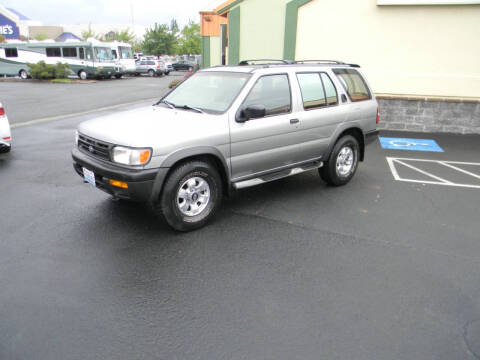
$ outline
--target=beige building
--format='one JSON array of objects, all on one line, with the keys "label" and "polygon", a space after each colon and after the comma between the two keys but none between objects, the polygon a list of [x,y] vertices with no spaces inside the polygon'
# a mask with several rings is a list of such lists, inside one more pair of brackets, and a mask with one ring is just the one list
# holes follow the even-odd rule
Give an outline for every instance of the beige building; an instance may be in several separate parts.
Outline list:
[{"label": "beige building", "polygon": [[[331,59],[360,64],[362,70],[376,94],[381,98],[410,99],[414,101],[446,101],[469,102],[474,115],[467,115],[465,121],[474,125],[463,124],[461,129],[428,126],[420,122],[420,113],[412,122],[416,129],[427,130],[470,132],[480,132],[480,109],[477,103],[480,99],[480,1],[468,0],[230,0],[219,4],[217,8],[207,13],[201,12],[202,26],[204,65],[235,64],[241,60],[262,58],[300,60],[305,59]],[[206,15],[216,28],[205,26]],[[407,104],[421,110],[423,106],[412,103]],[[406,108],[402,115],[406,116]]]}]

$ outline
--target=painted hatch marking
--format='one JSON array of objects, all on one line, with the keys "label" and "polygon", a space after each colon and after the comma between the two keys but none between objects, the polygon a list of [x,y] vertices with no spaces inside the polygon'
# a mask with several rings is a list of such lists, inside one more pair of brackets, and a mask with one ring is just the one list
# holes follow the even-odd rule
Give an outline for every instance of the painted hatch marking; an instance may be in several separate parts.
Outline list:
[{"label": "painted hatch marking", "polygon": [[[458,187],[480,189],[478,182],[480,179],[480,163],[453,161],[407,158],[385,157],[395,180],[399,181],[417,183],[439,185]],[[453,170],[468,176],[472,179],[471,182],[461,183],[456,182],[445,179],[437,174],[435,174],[422,168],[422,163],[438,164],[439,165]],[[419,178],[406,178],[401,176],[399,170],[401,166],[407,167],[417,173]],[[473,167],[478,170],[478,173],[461,168],[462,165]],[[428,180],[421,179],[422,175],[432,179]]]}]

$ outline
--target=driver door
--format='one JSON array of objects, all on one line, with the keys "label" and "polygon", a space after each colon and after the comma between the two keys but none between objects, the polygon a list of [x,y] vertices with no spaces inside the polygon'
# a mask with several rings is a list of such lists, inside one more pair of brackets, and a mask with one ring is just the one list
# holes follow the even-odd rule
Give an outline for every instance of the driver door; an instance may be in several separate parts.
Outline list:
[{"label": "driver door", "polygon": [[241,111],[250,105],[264,105],[267,113],[261,118],[251,119],[240,123],[232,119],[230,123],[231,139],[231,159],[232,180],[236,181],[255,177],[282,167],[298,162],[300,158],[299,145],[299,123],[292,111],[292,98],[289,77],[288,73],[280,74],[266,75],[259,77],[244,100],[238,111]]}]

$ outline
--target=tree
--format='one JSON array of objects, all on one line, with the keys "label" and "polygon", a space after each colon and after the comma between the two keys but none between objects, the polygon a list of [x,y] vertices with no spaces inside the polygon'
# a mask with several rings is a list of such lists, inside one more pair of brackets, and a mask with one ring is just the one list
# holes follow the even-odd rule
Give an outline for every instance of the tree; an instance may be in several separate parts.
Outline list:
[{"label": "tree", "polygon": [[179,41],[179,54],[201,54],[201,42],[200,29],[200,25],[191,20],[190,20],[188,24],[184,27],[181,33]]},{"label": "tree", "polygon": [[170,29],[165,23],[160,25],[156,23],[154,28],[148,29],[145,36],[142,46],[143,51],[145,54],[156,55],[160,55],[164,54],[173,55],[176,49],[177,40],[175,36]]},{"label": "tree", "polygon": [[96,38],[98,37],[93,30],[92,30],[90,25],[89,24],[88,31],[82,31],[81,35],[81,39],[84,41],[85,41],[89,38]]},{"label": "tree", "polygon": [[47,39],[48,38],[47,35],[43,34],[37,34],[34,38],[35,40],[42,41]]},{"label": "tree", "polygon": [[116,41],[128,43],[133,44],[135,40],[135,34],[131,33],[129,29],[125,29],[127,30],[117,31],[115,30],[110,32],[106,34],[105,39],[107,41]]}]

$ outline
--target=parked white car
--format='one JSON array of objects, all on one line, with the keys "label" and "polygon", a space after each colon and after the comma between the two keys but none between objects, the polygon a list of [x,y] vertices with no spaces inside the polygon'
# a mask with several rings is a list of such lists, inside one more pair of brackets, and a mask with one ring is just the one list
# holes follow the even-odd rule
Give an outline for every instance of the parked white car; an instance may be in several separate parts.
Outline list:
[{"label": "parked white car", "polygon": [[11,135],[9,122],[4,108],[1,102],[0,104],[0,153],[5,153],[10,151],[11,147]]}]

